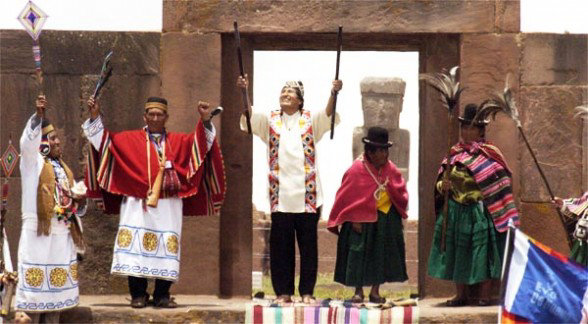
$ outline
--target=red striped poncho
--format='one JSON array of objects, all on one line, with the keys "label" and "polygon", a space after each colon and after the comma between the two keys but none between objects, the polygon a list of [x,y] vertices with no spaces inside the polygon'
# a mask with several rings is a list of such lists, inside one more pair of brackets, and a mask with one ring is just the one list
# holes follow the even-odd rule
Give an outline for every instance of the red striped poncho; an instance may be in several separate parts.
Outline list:
[{"label": "red striped poncho", "polygon": [[[142,199],[146,199],[149,188],[147,161],[146,133],[144,129],[113,133],[104,130],[100,151],[96,151],[92,148],[87,166],[86,181],[89,190],[88,197],[93,198],[103,198],[104,202],[105,212],[111,214],[118,214],[120,210],[120,203],[122,196],[131,196]],[[180,187],[176,197],[183,198],[183,214],[187,216],[216,214],[220,209],[226,190],[226,183],[223,160],[218,143],[215,139],[208,153],[204,126],[200,120],[194,133],[186,134],[167,132],[165,141],[166,149],[166,159],[171,162],[180,182]],[[158,155],[153,144],[149,144],[150,149],[151,183],[154,183],[159,169]]]},{"label": "red striped poncho", "polygon": [[[450,165],[460,164],[464,166],[469,170],[480,189],[484,198],[483,202],[493,220],[496,230],[500,232],[505,232],[508,226],[508,222],[511,218],[516,226],[520,225],[519,215],[513,198],[511,172],[500,150],[495,146],[483,141],[468,143],[458,143],[451,148],[450,159]],[[445,158],[438,172],[440,177],[444,169],[447,162],[447,158]]]}]

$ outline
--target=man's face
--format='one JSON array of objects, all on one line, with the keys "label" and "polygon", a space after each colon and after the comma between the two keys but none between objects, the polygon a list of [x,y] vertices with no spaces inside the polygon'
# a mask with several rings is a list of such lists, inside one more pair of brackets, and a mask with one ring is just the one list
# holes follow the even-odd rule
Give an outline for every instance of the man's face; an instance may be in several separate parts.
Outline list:
[{"label": "man's face", "polygon": [[300,107],[301,101],[298,97],[296,92],[294,88],[288,87],[283,87],[280,96],[280,106],[282,109],[286,109],[291,110],[297,109]]},{"label": "man's face", "polygon": [[59,139],[56,132],[52,130],[47,136],[50,148],[49,157],[54,158],[61,158],[62,154],[62,150]]},{"label": "man's face", "polygon": [[144,116],[144,120],[149,130],[149,131],[157,133],[163,132],[164,128],[165,128],[165,124],[168,118],[168,114],[164,111],[160,109],[156,108],[150,108],[145,112]]}]

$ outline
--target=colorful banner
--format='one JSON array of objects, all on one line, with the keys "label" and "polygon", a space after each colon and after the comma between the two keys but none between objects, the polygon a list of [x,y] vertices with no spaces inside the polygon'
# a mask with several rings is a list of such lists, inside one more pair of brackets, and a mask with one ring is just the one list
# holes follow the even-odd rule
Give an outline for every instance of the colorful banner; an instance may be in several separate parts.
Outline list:
[{"label": "colorful banner", "polygon": [[504,323],[511,323],[525,321],[544,323],[578,323],[588,321],[588,269],[572,261],[567,257],[536,241],[526,235],[519,230],[510,228],[509,240],[505,262],[505,270],[503,274],[503,301],[502,306],[504,311],[501,317]]}]

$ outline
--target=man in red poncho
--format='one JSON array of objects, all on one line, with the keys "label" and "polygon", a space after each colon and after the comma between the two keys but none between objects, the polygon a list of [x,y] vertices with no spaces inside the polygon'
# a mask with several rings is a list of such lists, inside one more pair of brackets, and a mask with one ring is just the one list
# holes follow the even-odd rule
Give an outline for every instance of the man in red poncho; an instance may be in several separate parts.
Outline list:
[{"label": "man in red poncho", "polygon": [[114,251],[111,273],[128,277],[132,308],[144,308],[149,300],[149,295],[146,291],[148,278],[156,278],[153,299],[155,307],[172,308],[177,306],[169,294],[170,285],[179,279],[180,247],[182,223],[182,216],[218,214],[225,192],[225,175],[220,149],[215,137],[216,132],[211,120],[211,110],[208,103],[198,102],[198,108],[201,118],[192,134],[168,133],[164,127],[168,117],[167,100],[152,96],[146,101],[144,117],[146,125],[143,129],[113,133],[106,130],[103,125],[98,104],[92,97],[88,101],[91,118],[82,125],[85,134],[92,145],[95,157],[89,159],[88,185],[91,197],[104,199],[105,213],[121,215]]},{"label": "man in red poncho", "polygon": [[338,234],[337,256],[334,281],[356,288],[351,302],[360,303],[364,301],[363,286],[372,286],[369,296],[370,302],[384,303],[386,298],[380,297],[379,285],[386,282],[399,282],[407,280],[402,219],[407,218],[408,195],[404,179],[396,167],[388,158],[388,148],[394,144],[388,141],[388,130],[378,127],[371,127],[368,131],[368,136],[363,138],[364,154],[357,158],[344,175],[341,186],[337,193],[327,226],[330,231]]}]

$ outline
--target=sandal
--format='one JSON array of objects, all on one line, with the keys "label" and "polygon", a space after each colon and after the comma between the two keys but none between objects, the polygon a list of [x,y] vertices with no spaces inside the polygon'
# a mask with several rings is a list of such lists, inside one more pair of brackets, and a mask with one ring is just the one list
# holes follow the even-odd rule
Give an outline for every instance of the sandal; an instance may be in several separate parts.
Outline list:
[{"label": "sandal", "polygon": [[459,298],[455,297],[457,298],[451,299],[446,301],[445,304],[448,307],[458,307],[467,305],[467,301],[468,300]]},{"label": "sandal", "polygon": [[312,295],[306,294],[302,296],[302,303],[307,304],[312,304],[316,302],[316,300]]},{"label": "sandal", "polygon": [[362,295],[353,295],[353,297],[349,300],[353,303],[363,303],[364,301],[364,296]]},{"label": "sandal", "polygon": [[369,300],[371,303],[384,304],[386,303],[386,298],[385,298],[381,296],[374,296],[370,294],[369,296]]},{"label": "sandal", "polygon": [[290,295],[279,295],[274,301],[274,303],[281,304],[288,303],[292,303],[292,300]]}]

